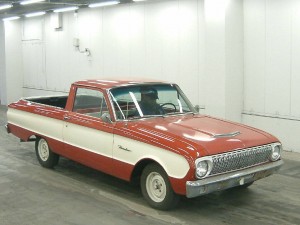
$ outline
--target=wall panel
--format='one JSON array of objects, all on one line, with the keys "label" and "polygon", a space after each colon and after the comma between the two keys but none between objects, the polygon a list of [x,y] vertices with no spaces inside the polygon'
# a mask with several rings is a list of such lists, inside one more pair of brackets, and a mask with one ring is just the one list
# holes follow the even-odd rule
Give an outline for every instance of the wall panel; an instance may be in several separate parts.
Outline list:
[{"label": "wall panel", "polygon": [[[25,60],[25,86],[52,91],[67,91],[70,83],[79,79],[103,77],[132,77],[149,78],[173,81],[179,83],[195,104],[199,104],[199,96],[194,94],[204,89],[204,74],[204,24],[203,1],[197,0],[175,1],[166,0],[162,1],[145,2],[134,4],[124,4],[112,7],[93,9],[81,9],[77,14],[71,13],[63,13],[62,20],[62,29],[56,30],[51,27],[51,15],[47,15],[42,19],[31,19],[23,24],[23,32],[28,39],[35,39],[44,38],[40,45],[40,51],[34,50],[30,52],[29,44],[24,44],[23,52],[31,56]],[[37,54],[44,51],[45,65],[40,71],[27,61],[36,58],[32,54]],[[73,46],[73,38],[79,38],[81,51],[88,47],[91,51],[91,57],[81,53]],[[31,36],[29,34],[33,24],[38,24]],[[39,83],[34,83],[37,79],[37,74],[41,74]],[[205,97],[203,95],[201,99],[203,106]]]},{"label": "wall panel", "polygon": [[244,0],[244,36],[245,42],[244,67],[245,85],[244,92],[245,96],[244,103],[244,111],[248,113],[254,113],[289,118],[299,117],[299,100],[297,96],[300,94],[298,86],[300,77],[299,68],[300,39],[299,26],[300,21],[299,10],[299,2],[294,0],[289,0],[285,1],[279,0],[267,0],[263,1],[257,0]]},{"label": "wall panel", "polygon": [[300,103],[299,99],[300,93],[300,68],[299,64],[300,50],[300,2],[296,0],[244,0],[244,37],[245,41],[244,64],[244,73],[245,81],[244,96],[245,94],[244,105],[243,122],[270,132],[281,139],[285,149],[299,152],[300,146],[296,135],[300,132],[299,126],[300,118]]},{"label": "wall panel", "polygon": [[244,1],[244,110],[252,112],[253,111],[261,113],[265,113],[265,75],[266,71],[265,58],[266,35],[265,34],[266,30],[265,17],[265,5],[264,1],[258,0],[252,0],[250,1]]},{"label": "wall panel", "polygon": [[291,39],[291,13],[293,0],[288,0],[284,1],[280,0],[267,0],[266,3],[266,75],[265,79],[266,83],[265,90],[266,99],[265,112],[269,114],[290,115],[290,92],[285,90],[290,90],[291,86]]},{"label": "wall panel", "polygon": [[300,57],[300,1],[295,1],[292,11],[292,23],[291,27],[292,31],[291,44],[291,87],[290,91],[291,97],[291,115],[296,116],[294,117],[300,118],[300,87],[299,89],[300,83],[300,65],[299,61]]}]

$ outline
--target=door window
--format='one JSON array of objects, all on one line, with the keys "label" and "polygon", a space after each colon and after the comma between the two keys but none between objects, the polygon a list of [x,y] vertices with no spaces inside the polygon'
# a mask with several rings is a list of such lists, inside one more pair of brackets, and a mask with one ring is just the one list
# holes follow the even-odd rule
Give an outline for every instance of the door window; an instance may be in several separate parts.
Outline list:
[{"label": "door window", "polygon": [[90,89],[84,88],[77,88],[76,95],[74,101],[73,112],[75,112],[83,114],[94,117],[100,118],[104,113],[108,113],[109,115],[109,112],[103,93],[97,90]]}]

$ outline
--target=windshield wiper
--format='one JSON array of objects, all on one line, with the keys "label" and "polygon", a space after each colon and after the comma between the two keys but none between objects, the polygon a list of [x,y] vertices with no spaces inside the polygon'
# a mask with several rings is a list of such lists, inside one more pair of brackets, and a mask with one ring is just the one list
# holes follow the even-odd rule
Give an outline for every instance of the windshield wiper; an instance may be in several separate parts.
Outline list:
[{"label": "windshield wiper", "polygon": [[166,115],[177,115],[190,114],[195,114],[191,111],[187,112],[173,112],[165,114]]},{"label": "windshield wiper", "polygon": [[142,116],[132,116],[128,118],[128,120],[137,119],[147,118],[158,117],[164,117],[164,115],[144,115]]}]

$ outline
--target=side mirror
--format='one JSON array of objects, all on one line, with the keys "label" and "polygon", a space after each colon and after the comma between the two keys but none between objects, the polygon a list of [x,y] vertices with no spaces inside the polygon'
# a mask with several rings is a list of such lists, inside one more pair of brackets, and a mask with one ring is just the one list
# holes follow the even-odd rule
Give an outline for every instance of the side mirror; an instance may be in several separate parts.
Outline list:
[{"label": "side mirror", "polygon": [[110,117],[110,114],[108,113],[103,113],[101,116],[102,121],[108,123],[110,123],[111,125],[112,121]]},{"label": "side mirror", "polygon": [[194,107],[197,112],[199,113],[200,111],[200,106],[199,105],[195,105]]}]

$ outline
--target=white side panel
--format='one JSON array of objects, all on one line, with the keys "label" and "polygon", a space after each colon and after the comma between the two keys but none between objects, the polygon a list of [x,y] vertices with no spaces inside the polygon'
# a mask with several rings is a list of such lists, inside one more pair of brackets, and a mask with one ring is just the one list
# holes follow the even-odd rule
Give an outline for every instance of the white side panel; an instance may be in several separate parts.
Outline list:
[{"label": "white side panel", "polygon": [[[184,157],[166,150],[157,147],[120,136],[113,137],[113,134],[77,125],[35,114],[9,108],[8,113],[8,122],[34,132],[82,149],[88,151],[121,161],[133,165],[145,158],[154,160],[164,167],[169,176],[176,178],[183,178],[189,170],[189,165]],[[130,150],[131,151],[126,151],[119,148],[119,145]],[[179,163],[181,167],[177,167]]]},{"label": "white side panel", "polygon": [[94,129],[78,125],[69,123],[67,123],[65,127],[63,132],[64,140],[65,143],[82,149],[111,158],[112,156],[113,134],[111,133],[104,132]]},{"label": "white side panel", "polygon": [[8,119],[8,122],[14,125],[19,126],[26,129],[34,132],[51,138],[56,140],[61,141],[63,140],[62,136],[62,132],[64,124],[64,121],[59,120],[55,119],[49,118],[35,114],[23,111],[10,108],[9,107],[7,115]]},{"label": "white side panel", "polygon": [[[136,141],[131,140],[131,139],[120,136],[115,136],[114,142],[113,155],[114,159],[133,165],[140,161],[141,159],[145,158],[152,159],[159,163],[166,171],[169,176],[176,178],[183,178],[187,173],[189,169],[189,165],[186,159],[182,156],[172,152],[151,145]],[[127,149],[127,151],[119,148],[120,146]]]}]

